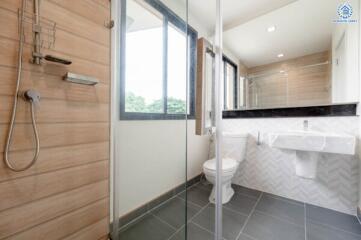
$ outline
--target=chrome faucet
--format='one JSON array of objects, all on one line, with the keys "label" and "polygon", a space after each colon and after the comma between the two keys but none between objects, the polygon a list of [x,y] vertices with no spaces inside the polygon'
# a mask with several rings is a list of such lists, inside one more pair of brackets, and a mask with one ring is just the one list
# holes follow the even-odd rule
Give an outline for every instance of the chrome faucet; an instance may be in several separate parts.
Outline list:
[{"label": "chrome faucet", "polygon": [[304,120],[303,123],[303,127],[304,131],[308,131],[309,127],[309,121],[308,120]]}]

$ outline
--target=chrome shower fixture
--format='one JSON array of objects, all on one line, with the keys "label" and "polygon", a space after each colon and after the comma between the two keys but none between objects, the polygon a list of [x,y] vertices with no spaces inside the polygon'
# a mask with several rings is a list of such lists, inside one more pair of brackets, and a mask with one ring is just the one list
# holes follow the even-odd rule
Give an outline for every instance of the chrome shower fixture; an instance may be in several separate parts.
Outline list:
[{"label": "chrome shower fixture", "polygon": [[[41,0],[34,0],[34,17],[35,21],[33,25],[34,43],[34,50],[32,55],[33,57],[32,63],[40,65],[41,64],[41,60],[44,59],[48,61],[67,65],[71,64],[72,62],[66,59],[62,59],[62,58],[49,55],[43,56],[41,52],[41,49],[42,45],[41,40],[42,28],[40,20],[40,10],[39,1]],[[54,25],[54,30],[53,32],[54,34],[53,39],[55,43],[55,23]]]},{"label": "chrome shower fixture", "polygon": [[[55,39],[55,23],[48,20],[40,19],[39,8],[39,0],[34,0],[34,11],[30,15],[26,11],[26,4],[28,0],[22,0],[22,5],[20,10],[19,8],[19,41],[18,62],[16,86],[14,96],[13,106],[11,115],[10,124],[7,135],[4,152],[4,161],[6,166],[13,171],[18,172],[25,171],[34,165],[38,158],[40,150],[40,143],[36,121],[35,109],[40,103],[40,94],[35,90],[30,89],[24,92],[22,96],[25,101],[30,103],[31,116],[31,120],[35,142],[35,153],[30,163],[23,167],[17,167],[9,160],[9,153],[14,131],[19,93],[22,75],[23,52],[25,43],[34,45],[32,56],[32,63],[40,65],[42,59],[53,62],[69,65],[72,61],[49,55],[43,56],[40,50],[45,46],[49,49],[54,45]],[[30,24],[33,34],[32,42],[27,41],[25,37],[25,24]],[[44,40],[44,36],[48,38]]]},{"label": "chrome shower fixture", "polygon": [[99,83],[98,79],[97,79],[93,77],[69,72],[62,78],[66,81],[79,84],[90,85],[95,85]]},{"label": "chrome shower fixture", "polygon": [[31,89],[28,90],[23,93],[24,100],[28,101],[36,107],[38,107],[40,103],[40,95],[38,91]]},{"label": "chrome shower fixture", "polygon": [[31,115],[31,121],[33,129],[34,138],[36,143],[35,149],[35,153],[30,163],[29,163],[24,167],[17,167],[10,161],[9,156],[10,146],[11,146],[15,124],[16,116],[20,85],[22,76],[22,62],[23,58],[24,38],[24,20],[23,22],[25,12],[26,0],[22,0],[22,7],[20,13],[21,21],[19,21],[20,25],[20,36],[18,56],[18,63],[17,74],[16,87],[14,95],[14,99],[9,127],[6,140],[4,152],[4,161],[6,166],[11,170],[15,172],[19,172],[24,171],[28,169],[34,165],[38,158],[40,150],[40,142],[36,123],[35,110],[34,108],[39,104],[40,99],[40,95],[37,91],[33,90],[27,90],[23,95],[24,99],[30,103]]},{"label": "chrome shower fixture", "polygon": [[40,36],[41,32],[40,18],[39,9],[40,8],[39,3],[40,5],[39,0],[34,0],[34,16],[35,21],[33,25],[34,39],[34,43],[33,62],[35,64],[39,64],[41,63],[41,59],[42,57],[40,52],[41,46],[40,44],[41,42]]},{"label": "chrome shower fixture", "polygon": [[28,0],[26,0],[23,8],[22,17],[20,17],[20,11],[19,14],[19,20],[21,21],[23,30],[23,32],[25,28],[31,28],[32,38],[28,38],[27,39],[25,35],[23,41],[28,44],[33,45],[33,49],[31,63],[39,65],[41,64],[43,59],[47,61],[52,62],[68,65],[72,63],[72,62],[66,59],[50,55],[43,55],[40,49],[50,49],[54,48],[56,37],[56,23],[40,16],[40,0],[33,0],[33,8],[31,11],[27,11],[27,7],[26,4]]},{"label": "chrome shower fixture", "polygon": [[48,61],[57,63],[66,65],[70,65],[72,62],[69,60],[54,56],[50,55],[45,55],[44,59]]}]

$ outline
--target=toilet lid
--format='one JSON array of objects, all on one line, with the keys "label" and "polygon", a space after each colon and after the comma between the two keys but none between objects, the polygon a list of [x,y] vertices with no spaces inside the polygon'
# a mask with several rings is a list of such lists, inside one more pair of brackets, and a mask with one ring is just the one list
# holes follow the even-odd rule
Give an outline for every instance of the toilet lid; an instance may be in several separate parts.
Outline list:
[{"label": "toilet lid", "polygon": [[[230,158],[223,158],[222,163],[222,171],[225,172],[232,171],[238,166],[238,162],[234,159]],[[214,158],[205,162],[203,166],[205,169],[213,171],[216,171],[216,163],[215,158]]]}]

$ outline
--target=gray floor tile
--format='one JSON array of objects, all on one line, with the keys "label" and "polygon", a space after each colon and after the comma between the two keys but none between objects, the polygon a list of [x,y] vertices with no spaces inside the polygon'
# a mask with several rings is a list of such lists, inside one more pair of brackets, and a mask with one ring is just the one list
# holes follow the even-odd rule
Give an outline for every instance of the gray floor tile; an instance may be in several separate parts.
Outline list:
[{"label": "gray floor tile", "polygon": [[[233,211],[231,211],[225,208],[223,208],[223,237],[229,240],[235,240],[237,237],[247,218],[247,216],[239,214]],[[200,212],[192,221],[206,229],[212,232],[214,232],[215,222],[215,210],[214,206],[209,206]]]},{"label": "gray floor tile", "polygon": [[250,214],[256,203],[258,199],[252,197],[246,196],[248,195],[239,194],[235,193],[232,198],[228,203],[223,205],[224,207],[243,214],[248,215]]},{"label": "gray floor tile", "polygon": [[304,206],[304,203],[299,201],[287,198],[272,194],[268,193],[264,193],[262,194],[268,196],[278,199],[283,200],[290,203],[302,206]]},{"label": "gray floor tile", "polygon": [[255,239],[248,236],[244,234],[241,234],[237,240],[255,240]]},{"label": "gray floor tile", "polygon": [[261,198],[256,207],[256,210],[274,216],[299,225],[304,226],[304,205],[295,204],[290,201],[286,201],[280,198],[275,198],[268,194],[263,194]]},{"label": "gray floor tile", "polygon": [[[209,198],[211,191],[203,188],[197,185],[196,185],[187,190],[187,201],[191,202],[202,207],[206,206],[209,202]],[[185,199],[185,191],[178,196],[181,197],[183,199]]]},{"label": "gray floor tile", "polygon": [[163,220],[172,226],[177,229],[181,228],[186,223],[185,218],[185,211],[187,208],[187,218],[189,219],[194,216],[197,212],[201,210],[201,207],[197,206],[193,204],[189,203],[186,206],[186,202],[182,199],[177,197],[170,200],[152,211],[151,213],[155,215]]},{"label": "gray floor tile", "polygon": [[188,224],[187,235],[187,239],[185,236],[185,230],[184,228],[172,237],[170,240],[214,240],[214,235],[211,233],[203,229],[192,223],[190,223]]},{"label": "gray floor tile", "polygon": [[319,224],[311,221],[307,221],[307,239],[310,240],[360,240],[361,236],[339,230],[322,225]]},{"label": "gray floor tile", "polygon": [[311,221],[320,223],[324,225],[328,225],[342,230],[360,235],[361,235],[361,226],[356,217],[351,215],[349,215],[331,210],[307,204],[306,207],[306,215],[307,219],[311,220]]},{"label": "gray floor tile", "polygon": [[211,191],[213,187],[213,184],[212,184],[206,180],[201,181],[198,185],[198,186],[208,190]]},{"label": "gray floor tile", "polygon": [[299,226],[269,215],[264,214],[257,211],[254,211],[246,225],[245,230],[244,228],[244,233],[258,240],[305,240],[305,232],[304,228]]},{"label": "gray floor tile", "polygon": [[175,230],[155,217],[151,215],[146,215],[145,217],[133,224],[132,224],[124,230],[119,233],[120,240],[165,240],[169,238],[175,231]]},{"label": "gray floor tile", "polygon": [[249,196],[250,197],[257,198],[257,200],[260,195],[261,195],[261,191],[256,190],[244,187],[239,185],[233,184],[232,183],[232,187],[236,193],[237,193]]}]

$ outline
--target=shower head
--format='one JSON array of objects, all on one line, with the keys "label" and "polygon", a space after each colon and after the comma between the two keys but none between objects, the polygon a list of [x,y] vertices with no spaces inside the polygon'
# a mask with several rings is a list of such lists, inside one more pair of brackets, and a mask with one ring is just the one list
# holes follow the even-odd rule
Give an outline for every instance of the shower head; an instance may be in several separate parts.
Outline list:
[{"label": "shower head", "polygon": [[48,61],[62,64],[66,65],[70,65],[72,62],[69,60],[57,57],[51,55],[47,55],[43,58]]}]

